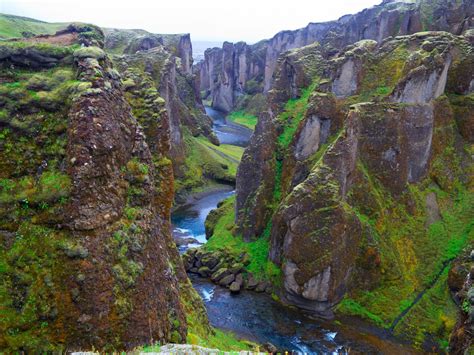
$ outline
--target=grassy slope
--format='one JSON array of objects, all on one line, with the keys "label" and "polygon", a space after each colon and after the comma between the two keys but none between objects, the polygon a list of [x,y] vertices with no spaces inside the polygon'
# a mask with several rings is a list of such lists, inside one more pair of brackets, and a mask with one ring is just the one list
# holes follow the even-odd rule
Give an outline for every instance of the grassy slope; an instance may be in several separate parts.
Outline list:
[{"label": "grassy slope", "polygon": [[30,32],[36,35],[41,34],[53,34],[57,31],[64,28],[69,24],[65,23],[50,23],[44,22],[29,18],[10,15],[4,14],[0,14],[0,38],[10,38],[23,37],[21,32]]},{"label": "grassy slope", "polygon": [[257,123],[258,119],[255,115],[245,113],[244,111],[235,111],[228,115],[226,118],[235,123],[246,127],[252,130],[254,130]]},{"label": "grassy slope", "polygon": [[235,226],[234,222],[235,218],[235,195],[226,200],[222,207],[225,212],[216,224],[213,235],[205,245],[204,248],[209,251],[220,250],[226,250],[232,254],[237,255],[244,253],[248,254],[250,264],[246,266],[246,270],[254,275],[257,280],[272,280],[279,283],[280,275],[280,270],[268,259],[269,245],[269,229],[265,231],[265,235],[255,241],[247,243],[243,241],[242,236],[234,236],[233,231]]},{"label": "grassy slope", "polygon": [[193,137],[189,132],[185,131],[186,157],[185,163],[187,168],[183,177],[176,180],[176,191],[200,188],[210,181],[214,180],[222,182],[234,182],[237,171],[237,167],[243,152],[243,148],[227,145],[215,146],[203,137]]},{"label": "grassy slope", "polygon": [[204,138],[200,138],[198,143],[201,143],[207,147],[214,151],[218,151],[227,156],[228,158],[233,159],[240,161],[244,151],[244,148],[232,145],[226,144],[222,144],[219,146],[217,146],[213,144],[206,139]]}]

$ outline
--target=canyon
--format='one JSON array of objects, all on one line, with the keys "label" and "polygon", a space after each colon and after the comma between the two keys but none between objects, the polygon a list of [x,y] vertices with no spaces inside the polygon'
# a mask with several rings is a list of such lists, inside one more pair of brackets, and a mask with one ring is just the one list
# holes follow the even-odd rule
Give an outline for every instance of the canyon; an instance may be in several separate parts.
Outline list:
[{"label": "canyon", "polygon": [[[303,29],[283,32],[254,44],[224,42],[222,48],[207,48],[201,61],[195,62],[190,34],[157,34],[141,30],[107,29],[84,23],[54,24],[0,14],[0,95],[0,350],[5,352],[70,351],[88,350],[129,351],[171,343],[196,345],[228,350],[405,353],[428,352],[461,354],[472,351],[474,258],[474,4],[468,0],[385,0],[379,5],[327,23],[311,23]],[[231,323],[221,312],[233,314]],[[251,320],[244,309],[253,308]],[[261,325],[271,318],[267,329]]]}]

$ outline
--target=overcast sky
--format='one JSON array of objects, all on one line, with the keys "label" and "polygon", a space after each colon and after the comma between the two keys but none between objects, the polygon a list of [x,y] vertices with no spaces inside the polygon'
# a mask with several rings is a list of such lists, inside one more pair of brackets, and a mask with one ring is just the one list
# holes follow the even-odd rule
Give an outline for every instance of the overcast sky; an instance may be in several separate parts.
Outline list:
[{"label": "overcast sky", "polygon": [[380,0],[192,0],[61,0],[0,0],[0,12],[35,18],[50,22],[65,22],[76,21],[93,23],[103,27],[130,28],[139,28],[158,33],[181,33],[190,32],[193,40],[207,40],[214,41],[225,40],[234,41],[243,40],[250,43],[270,37],[282,30],[302,28],[309,23],[333,20],[343,15],[356,12],[382,2]]}]

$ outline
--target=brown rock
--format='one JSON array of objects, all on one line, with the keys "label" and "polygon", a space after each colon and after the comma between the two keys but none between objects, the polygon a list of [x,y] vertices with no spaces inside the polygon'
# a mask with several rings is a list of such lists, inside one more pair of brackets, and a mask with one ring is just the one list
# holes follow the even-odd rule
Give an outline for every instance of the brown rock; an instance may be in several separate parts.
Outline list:
[{"label": "brown rock", "polygon": [[231,283],[229,288],[232,293],[239,293],[241,288],[241,283],[239,283],[235,281]]},{"label": "brown rock", "polygon": [[219,285],[224,286],[229,286],[235,279],[235,275],[231,274],[224,277],[219,281]]}]

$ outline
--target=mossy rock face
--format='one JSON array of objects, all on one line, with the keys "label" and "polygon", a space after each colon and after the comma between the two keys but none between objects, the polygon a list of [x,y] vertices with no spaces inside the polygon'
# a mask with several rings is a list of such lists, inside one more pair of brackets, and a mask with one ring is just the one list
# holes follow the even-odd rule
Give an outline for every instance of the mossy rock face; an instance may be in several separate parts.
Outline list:
[{"label": "mossy rock face", "polygon": [[[144,119],[157,118],[167,116],[166,122],[161,118],[157,124],[164,127],[160,132],[167,130],[163,125],[167,124],[172,134],[165,138],[164,137],[148,142],[151,146],[156,146],[161,141],[170,146],[170,156],[175,178],[175,188],[178,194],[185,194],[187,190],[199,187],[210,181],[229,182],[235,182],[235,172],[230,172],[223,165],[229,165],[226,158],[222,159],[211,150],[199,143],[195,138],[203,138],[212,143],[218,144],[218,140],[212,130],[212,120],[205,114],[199,98],[195,95],[192,77],[179,68],[179,64],[167,46],[159,45],[150,49],[119,57],[115,57],[115,63],[118,69],[123,73],[128,98],[137,116]],[[112,30],[109,35],[114,36],[119,34]],[[152,127],[151,120],[145,127]],[[168,98],[165,102],[162,97]],[[233,163],[235,169],[236,163]]]},{"label": "mossy rock face", "polygon": [[[243,236],[248,229],[257,241],[266,239],[266,228],[254,233],[256,224],[270,226],[270,258],[283,271],[282,295],[285,301],[327,317],[333,309],[340,313],[360,316],[407,338],[419,348],[434,342],[443,348],[455,323],[455,308],[446,285],[448,264],[473,242],[471,215],[473,172],[469,111],[471,96],[466,80],[457,78],[465,71],[469,76],[473,44],[464,37],[437,31],[387,39],[377,47],[370,42],[351,45],[322,65],[326,68],[307,90],[301,90],[288,72],[295,68],[287,65],[308,49],[297,50],[280,59],[275,78],[276,91],[270,93],[272,113],[265,131],[257,130],[240,166],[247,169],[237,177],[237,225]],[[265,191],[270,211],[263,215],[260,206],[255,204]],[[269,156],[266,151],[273,143],[276,154]],[[307,58],[317,65],[321,59],[312,55]],[[311,62],[302,68],[311,73]],[[267,137],[272,130],[276,133],[270,141]],[[265,186],[272,186],[270,198]],[[260,181],[256,187],[247,181]],[[268,166],[274,167],[270,175]]]},{"label": "mossy rock face", "polygon": [[100,48],[96,47],[85,47],[75,50],[73,54],[75,58],[81,60],[79,59],[91,58],[95,59],[100,60],[104,59],[106,55],[104,51]]},{"label": "mossy rock face", "polygon": [[2,66],[8,66],[4,63],[11,63],[20,66],[38,68],[51,68],[62,62],[70,63],[75,46],[67,47],[44,43],[36,44],[21,42],[7,42],[0,45],[0,60],[2,60]]},{"label": "mossy rock face", "polygon": [[[120,77],[110,66],[110,61],[100,48],[87,47],[78,50],[76,63],[58,60],[47,69],[29,62],[29,54],[21,51],[31,45],[17,43],[24,68],[16,71],[5,64],[1,69],[0,190],[0,272],[3,276],[0,288],[0,349],[7,351],[61,351],[67,348],[100,349],[106,351],[130,349],[149,342],[151,336],[164,342],[186,339],[187,330],[186,316],[203,313],[198,317],[204,335],[209,329],[202,304],[191,299],[198,297],[191,288],[169,231],[168,219],[172,196],[172,172],[169,161],[169,144],[157,138],[167,135],[168,116],[161,114],[163,103],[155,92],[151,100],[158,106],[141,106],[162,118],[138,116],[142,127],[134,116],[121,88]],[[77,47],[63,49],[69,55]],[[141,104],[137,103],[133,109],[139,112]],[[9,63],[10,59],[5,57],[0,63]],[[155,270],[166,270],[166,275]]]}]

